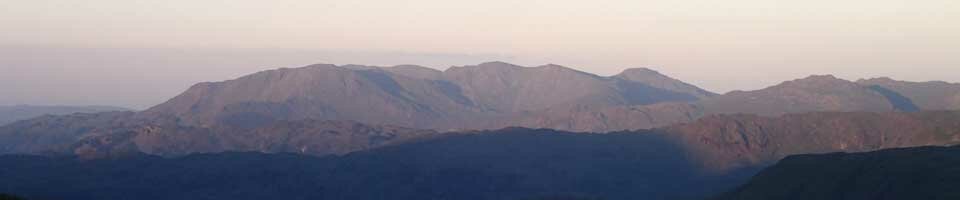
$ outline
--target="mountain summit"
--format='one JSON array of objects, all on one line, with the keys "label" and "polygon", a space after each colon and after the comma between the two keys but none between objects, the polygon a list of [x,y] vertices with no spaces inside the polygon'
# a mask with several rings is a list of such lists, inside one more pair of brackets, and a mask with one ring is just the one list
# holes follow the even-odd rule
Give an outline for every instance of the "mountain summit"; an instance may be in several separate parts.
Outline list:
[{"label": "mountain summit", "polygon": [[700,98],[704,98],[717,95],[713,93],[692,85],[664,75],[657,71],[647,68],[629,68],[614,76],[615,77],[626,80],[644,83],[656,88],[678,92],[692,94]]}]

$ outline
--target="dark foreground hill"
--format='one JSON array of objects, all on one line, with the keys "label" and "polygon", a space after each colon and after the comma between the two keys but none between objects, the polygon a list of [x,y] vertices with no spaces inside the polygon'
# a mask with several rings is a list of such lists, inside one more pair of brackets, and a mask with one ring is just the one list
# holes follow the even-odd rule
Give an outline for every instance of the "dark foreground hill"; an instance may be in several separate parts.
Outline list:
[{"label": "dark foreground hill", "polygon": [[20,197],[8,194],[4,194],[0,193],[0,200],[24,200]]},{"label": "dark foreground hill", "polygon": [[315,157],[291,154],[234,153],[200,154],[176,158],[142,156],[84,161],[77,158],[12,155],[0,157],[0,193],[14,193],[32,199],[142,199],[334,199],[353,200],[376,199],[457,199],[461,200],[526,199],[541,197],[582,197],[610,199],[657,199],[696,198],[723,190],[741,182],[755,170],[719,175],[706,174],[690,162],[680,147],[673,145],[657,134],[624,133],[596,135],[516,128],[484,133],[468,133],[386,147],[342,156]]},{"label": "dark foreground hill", "polygon": [[923,199],[927,200],[940,199],[960,199],[960,147],[922,147],[884,150],[866,153],[838,153],[818,155],[808,155],[792,156],[761,172],[748,183],[737,189],[720,196],[715,200],[800,200],[817,199],[821,200],[904,199]]}]

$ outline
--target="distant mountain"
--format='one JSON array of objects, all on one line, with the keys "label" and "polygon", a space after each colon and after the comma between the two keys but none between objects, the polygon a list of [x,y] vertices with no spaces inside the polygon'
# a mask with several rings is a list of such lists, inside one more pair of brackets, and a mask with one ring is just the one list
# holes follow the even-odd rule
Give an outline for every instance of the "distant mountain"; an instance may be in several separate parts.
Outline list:
[{"label": "distant mountain", "polygon": [[[722,170],[767,163],[790,154],[848,150],[856,151],[890,147],[950,143],[954,138],[940,138],[876,142],[862,138],[845,138],[843,145],[814,141],[790,143],[791,140],[819,139],[838,142],[835,137],[857,137],[812,126],[831,127],[836,131],[856,131],[900,137],[895,134],[918,134],[927,138],[933,131],[925,129],[906,130],[902,133],[885,133],[905,127],[930,127],[957,128],[946,122],[955,116],[930,111],[914,115],[904,111],[920,111],[909,95],[903,95],[893,89],[848,81],[829,76],[813,76],[754,91],[743,91],[716,95],[648,69],[630,69],[611,77],[598,76],[555,65],[523,67],[501,62],[492,62],[473,66],[455,67],[442,71],[410,65],[391,67],[317,65],[266,71],[223,82],[197,84],[171,100],[142,112],[119,112],[43,117],[0,126],[0,153],[69,154],[91,157],[110,157],[134,152],[166,156],[229,151],[290,152],[317,155],[341,154],[373,148],[399,141],[467,130],[493,130],[510,127],[544,128],[571,131],[602,133],[627,130],[656,129],[666,130],[702,154],[715,154],[702,159],[706,164]],[[802,138],[799,133],[820,134],[826,132],[836,134]],[[916,122],[926,117],[939,117],[938,121]],[[755,147],[774,142],[784,142],[780,146]],[[853,113],[807,113],[840,111]]]},{"label": "distant mountain", "polygon": [[[658,128],[683,123],[691,122],[705,116],[724,114],[754,114],[764,116],[778,116],[786,114],[817,112],[915,112],[921,110],[910,98],[895,91],[872,85],[864,85],[830,76],[811,76],[806,78],[789,81],[767,88],[751,91],[737,91],[719,95],[704,95],[701,100],[690,102],[669,102],[645,105],[624,106],[620,105],[590,106],[577,105],[569,106],[555,106],[544,110],[529,112],[509,118],[503,118],[499,121],[493,120],[494,125],[486,124],[478,128],[517,126],[592,132],[601,132]],[[937,88],[930,91],[950,92],[949,88]]]},{"label": "distant mountain", "polygon": [[644,83],[653,87],[682,93],[691,94],[701,99],[708,97],[715,96],[716,94],[705,90],[695,86],[662,74],[660,72],[647,68],[629,68],[614,76],[626,80]]},{"label": "distant mountain", "polygon": [[922,82],[915,82],[899,81],[888,78],[876,78],[872,79],[866,79],[857,81],[860,85],[875,86],[899,93],[910,99],[922,109],[927,110],[960,110],[960,84],[956,83],[949,83],[940,81]]},{"label": "distant mountain", "polygon": [[915,106],[908,102],[904,102],[900,99],[890,99],[895,97],[856,83],[831,76],[825,75],[823,76],[812,76],[802,79],[788,81],[778,85],[755,91],[735,91],[698,102],[705,109],[705,113],[723,113],[732,114],[741,113],[774,116],[791,113],[815,112],[820,111],[862,111],[879,112],[902,111],[916,111]]},{"label": "distant mountain", "polygon": [[618,76],[603,77],[556,65],[548,65],[537,67],[523,67],[501,62],[491,62],[473,66],[453,67],[443,72],[418,66],[376,67],[352,65],[343,66],[327,65],[313,65],[308,67],[265,71],[230,81],[197,84],[179,96],[143,112],[148,115],[175,116],[192,125],[217,125],[242,126],[281,120],[315,119],[324,120],[350,120],[374,124],[391,124],[416,128],[453,129],[475,126],[479,121],[516,116],[528,112],[537,112],[558,107],[583,106],[626,106],[645,105],[666,102],[691,102],[714,94],[649,70],[629,70]]},{"label": "distant mountain", "polygon": [[[556,65],[524,67],[501,62],[493,62],[440,70],[410,65],[392,67],[319,65],[263,71],[232,80],[196,84],[183,93],[162,104],[141,112],[123,111],[41,116],[0,125],[0,158],[0,193],[16,193],[39,199],[202,199],[207,198],[256,199],[514,199],[557,195],[614,199],[650,198],[655,199],[696,198],[731,187],[762,168],[791,155],[836,152],[860,152],[903,147],[960,144],[960,111],[954,110],[955,84],[934,82],[915,83],[876,79],[853,82],[829,76],[813,76],[754,91],[738,91],[717,95],[647,69],[629,69],[615,76],[599,76]],[[280,154],[232,153],[228,152],[295,153],[322,157]],[[8,154],[46,155],[41,157]]]},{"label": "distant mountain", "polygon": [[777,164],[761,172],[744,185],[727,193],[718,196],[715,200],[803,200],[811,199],[830,200],[863,199],[960,199],[960,192],[956,188],[960,181],[960,147],[918,147],[914,148],[894,149],[865,153],[837,153],[818,155],[801,155],[788,157]]},{"label": "distant mountain", "polygon": [[[524,67],[502,62],[490,62],[472,66],[452,67],[444,71],[411,65],[384,67],[353,65],[340,66],[324,64],[264,71],[232,80],[197,84],[173,99],[137,114],[139,119],[174,118],[183,126],[251,128],[283,120],[346,120],[369,124],[386,124],[423,129],[441,130],[496,129],[510,127],[546,128],[585,132],[605,132],[656,128],[693,121],[701,117],[716,114],[756,114],[766,116],[822,111],[911,112],[927,109],[915,104],[913,98],[925,98],[934,91],[950,92],[952,87],[939,86],[923,90],[925,95],[904,95],[899,87],[892,89],[875,84],[857,83],[828,76],[813,76],[754,91],[738,91],[718,95],[646,68],[629,69],[610,77],[599,76],[556,65]],[[937,97],[938,101],[947,102],[950,96]]]},{"label": "distant mountain", "polygon": [[717,95],[646,68],[628,69],[615,76],[603,77],[556,65],[524,67],[501,62],[490,62],[473,66],[453,67],[444,71],[410,65],[391,67],[317,65],[266,71],[228,81],[197,84],[182,94],[142,113],[149,115],[176,117],[188,125],[205,126],[254,126],[279,120],[349,120],[373,124],[388,124],[425,129],[450,130],[475,129],[496,129],[514,126],[578,131],[601,132],[655,128],[691,121],[710,114],[754,114],[773,116],[794,113],[829,111],[910,112],[921,110],[909,96],[902,95],[899,91],[873,85],[860,84],[830,76],[813,76],[754,91],[739,91]]},{"label": "distant mountain", "polygon": [[196,84],[183,93],[166,102],[134,115],[142,123],[173,122],[179,126],[250,129],[281,121],[313,120],[354,121],[366,124],[378,124],[445,131],[518,127],[545,128],[583,132],[606,132],[658,128],[692,121],[705,116],[720,114],[755,114],[766,116],[812,112],[913,112],[921,110],[953,110],[960,107],[960,90],[957,84],[938,82],[915,83],[881,79],[862,80],[853,82],[826,75],[812,76],[753,91],[738,91],[717,95],[647,68],[628,69],[614,76],[599,76],[556,65],[524,67],[502,62],[490,62],[472,66],[452,67],[444,71],[411,65],[388,67],[320,64],[297,68],[285,68],[260,72],[232,80]]},{"label": "distant mountain", "polygon": [[125,111],[129,109],[107,106],[46,106],[24,105],[17,105],[15,106],[0,106],[0,126],[21,120],[28,119],[45,115],[61,115],[77,113],[92,113],[114,111]]}]

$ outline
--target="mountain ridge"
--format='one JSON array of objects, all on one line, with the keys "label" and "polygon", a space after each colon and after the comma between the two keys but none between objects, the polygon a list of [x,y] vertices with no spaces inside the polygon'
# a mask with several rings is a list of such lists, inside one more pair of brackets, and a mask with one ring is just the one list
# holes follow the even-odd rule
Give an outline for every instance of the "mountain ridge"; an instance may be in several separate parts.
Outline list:
[{"label": "mountain ridge", "polygon": [[[657,85],[679,85],[694,93],[688,94],[683,91],[671,91],[669,87],[658,88],[640,81],[624,79],[617,76],[603,77],[557,65],[546,65],[535,67],[524,67],[502,62],[489,62],[472,66],[452,67],[442,72],[418,66],[377,67],[353,65],[339,66],[327,64],[320,64],[297,68],[285,68],[260,72],[227,81],[198,83],[171,100],[148,109],[145,113],[177,116],[194,125],[243,124],[259,120],[318,119],[329,120],[346,119],[378,124],[386,123],[410,127],[441,129],[462,128],[455,124],[467,123],[477,118],[506,117],[523,112],[542,110],[557,106],[578,105],[642,105],[673,101],[693,101],[712,93],[658,74]],[[229,122],[232,118],[242,122]]]},{"label": "mountain ridge", "polygon": [[918,109],[929,110],[955,110],[960,109],[960,83],[952,83],[941,81],[915,82],[895,80],[887,77],[880,77],[882,78],[861,79],[856,82],[863,85],[879,87],[896,92],[910,99],[917,104]]}]

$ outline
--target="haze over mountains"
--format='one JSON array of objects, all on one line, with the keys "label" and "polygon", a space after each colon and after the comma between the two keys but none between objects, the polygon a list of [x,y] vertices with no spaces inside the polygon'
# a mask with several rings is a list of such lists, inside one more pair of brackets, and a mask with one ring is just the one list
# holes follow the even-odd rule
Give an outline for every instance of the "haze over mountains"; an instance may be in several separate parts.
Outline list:
[{"label": "haze over mountains", "polygon": [[177,0],[150,1],[104,0],[72,1],[4,1],[0,13],[0,105],[109,105],[133,108],[0,107],[0,200],[264,200],[751,200],[818,199],[869,200],[960,200],[960,75],[960,0],[856,0],[834,1],[761,0],[710,1],[706,0],[494,0],[472,1],[429,0],[213,1]]},{"label": "haze over mountains", "polygon": [[[224,172],[231,177],[244,177],[234,173],[283,173],[286,169],[303,170],[284,175],[285,184],[301,183],[326,190],[291,194],[283,197],[324,197],[334,199],[384,199],[369,193],[418,199],[513,199],[541,195],[574,193],[619,199],[645,195],[656,198],[701,197],[732,187],[760,169],[788,156],[807,153],[858,152],[903,147],[960,144],[960,84],[937,82],[903,82],[885,78],[850,81],[827,75],[816,75],[789,81],[763,89],[716,94],[646,68],[630,69],[613,76],[599,76],[556,65],[524,67],[501,62],[491,62],[440,71],[412,65],[389,67],[322,64],[265,71],[225,81],[199,83],[166,102],[140,112],[124,111],[37,117],[0,126],[0,154],[23,154],[61,157],[51,160],[35,157],[4,157],[11,160],[26,159],[50,170],[74,171],[83,169],[60,168],[59,163],[120,159],[124,161],[107,161],[101,175],[123,174],[128,162],[167,165],[173,162],[209,170],[207,162],[246,162],[260,159],[294,163],[273,168],[247,168]],[[134,198],[139,194],[107,193],[102,196],[92,191],[116,190],[117,184],[130,186],[129,191],[160,193],[184,188],[151,188],[149,184],[127,182],[135,180],[180,181],[148,173],[142,177],[63,191],[62,196],[26,193],[38,197],[87,196],[91,198]],[[305,159],[275,155],[217,154],[235,152],[290,153],[327,157]],[[8,186],[23,191],[40,191],[42,181],[19,186],[9,181]],[[159,174],[172,173],[217,177],[212,171],[191,172],[160,170]],[[278,195],[289,191],[251,189],[252,195]],[[0,168],[0,173],[15,174],[30,168]],[[22,178],[51,178],[39,172],[23,174]],[[230,187],[210,186],[209,191],[225,191]],[[244,183],[238,187],[257,188],[259,183]],[[587,167],[586,163],[605,167],[608,171]],[[398,178],[393,182],[377,182],[385,177]],[[595,186],[577,184],[584,180],[591,180]],[[98,179],[94,175],[71,180]],[[557,171],[536,171],[554,166]],[[679,175],[690,179],[672,181]],[[199,153],[212,153],[206,156],[190,156]],[[302,163],[319,169],[305,169]],[[191,191],[203,193],[204,187]]]},{"label": "haze over mountains", "polygon": [[63,115],[77,113],[94,113],[112,111],[124,111],[130,109],[108,106],[47,106],[25,105],[16,105],[14,106],[0,106],[0,125],[5,125],[17,121],[47,115]]},{"label": "haze over mountains", "polygon": [[[0,137],[7,138],[0,149],[7,153],[62,153],[95,156],[135,152],[169,156],[203,152],[237,151],[292,152],[320,155],[339,154],[375,147],[395,140],[458,130],[488,130],[509,127],[524,127],[600,133],[655,128],[676,129],[686,122],[688,126],[711,125],[699,118],[721,114],[747,114],[732,116],[773,123],[751,115],[774,117],[794,113],[827,112],[913,112],[921,110],[950,110],[960,92],[960,85],[939,82],[915,83],[878,79],[853,82],[826,75],[797,79],[756,91],[738,91],[717,95],[649,69],[631,69],[615,76],[603,77],[556,65],[524,67],[501,62],[490,62],[473,66],[455,67],[442,71],[410,65],[391,67],[316,65],[298,68],[286,68],[261,72],[227,81],[200,83],[168,101],[142,112],[121,112],[42,117],[0,127]],[[807,130],[801,124],[827,123],[800,119],[769,126],[784,127],[785,132]],[[901,117],[900,121],[891,118],[887,124],[911,123],[912,117]],[[851,123],[867,119],[875,116],[851,115]],[[849,141],[852,148],[866,141]],[[885,147],[882,143],[863,150]],[[938,142],[951,142],[953,138],[942,138]],[[892,146],[911,145],[915,143],[897,144]]]}]

